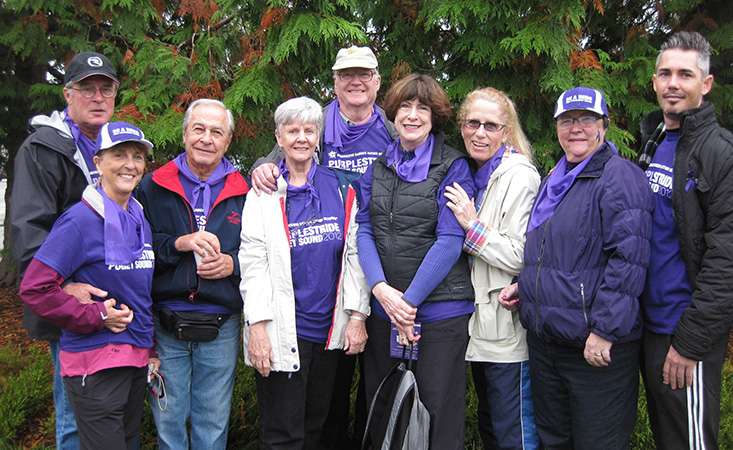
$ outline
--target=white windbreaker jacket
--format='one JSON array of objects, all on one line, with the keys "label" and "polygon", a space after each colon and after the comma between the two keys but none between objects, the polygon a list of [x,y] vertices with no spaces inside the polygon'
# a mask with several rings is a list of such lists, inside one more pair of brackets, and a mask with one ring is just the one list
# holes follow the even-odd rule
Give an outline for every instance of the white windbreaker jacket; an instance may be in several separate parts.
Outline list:
[{"label": "white windbreaker jacket", "polygon": [[502,288],[510,284],[514,276],[518,275],[523,265],[525,234],[532,206],[540,185],[540,177],[535,167],[523,154],[506,151],[500,164],[492,174],[477,217],[489,230],[478,254],[473,259],[471,277],[475,293],[475,311],[469,322],[470,338],[466,354],[466,361],[474,361],[504,363],[520,362],[528,359],[526,332],[520,323],[518,311],[511,312],[503,308],[498,301],[498,295]]},{"label": "white windbreaker jacket", "polygon": [[[294,372],[299,370],[300,364],[297,342],[294,293],[291,271],[290,248],[286,231],[287,223],[284,212],[287,188],[287,183],[282,176],[278,178],[278,190],[270,195],[265,194],[257,195],[252,190],[247,196],[242,214],[242,226],[239,259],[241,271],[240,291],[243,299],[243,344],[246,365],[252,366],[247,350],[250,324],[268,320],[266,328],[272,349],[271,369],[275,371]],[[351,311],[358,311],[369,316],[369,289],[357,255],[355,215],[357,211],[355,190],[349,187],[345,204],[344,247],[331,328],[326,345],[327,350],[344,348],[344,332]]]}]

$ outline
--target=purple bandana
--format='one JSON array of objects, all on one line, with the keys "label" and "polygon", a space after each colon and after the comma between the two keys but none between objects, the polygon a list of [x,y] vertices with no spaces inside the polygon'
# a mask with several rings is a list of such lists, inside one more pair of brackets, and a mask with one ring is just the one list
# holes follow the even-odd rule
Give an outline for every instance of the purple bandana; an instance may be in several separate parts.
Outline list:
[{"label": "purple bandana", "polygon": [[[490,159],[481,166],[473,176],[474,184],[478,191],[476,197],[476,209],[478,210],[480,207],[490,179],[493,173],[500,165],[505,151],[505,145],[501,145],[500,147]],[[513,152],[510,148],[510,153]]]},{"label": "purple bandana", "polygon": [[68,108],[64,110],[64,122],[69,126],[72,136],[72,138],[76,146],[80,151],[82,155],[91,179],[91,184],[96,184],[99,178],[99,174],[93,161],[93,158],[98,149],[98,145],[96,141],[91,139],[82,133],[77,124],[75,124],[68,114]]},{"label": "purple bandana", "polygon": [[320,198],[318,192],[313,184],[313,181],[316,170],[316,164],[312,163],[307,175],[307,180],[305,184],[301,186],[292,186],[289,182],[289,170],[284,160],[282,160],[279,165],[280,171],[284,179],[288,182],[287,191],[290,192],[305,192],[308,199],[305,205],[305,208],[313,208],[314,211],[320,211]]},{"label": "purple bandana", "polygon": [[342,148],[355,142],[362,138],[370,129],[376,123],[382,121],[381,115],[378,113],[376,105],[373,109],[372,115],[366,123],[355,125],[348,125],[345,120],[341,117],[338,100],[334,100],[326,107],[324,129],[324,144],[328,144],[335,148]]},{"label": "purple bandana", "polygon": [[528,225],[527,233],[537,228],[545,222],[553,215],[556,208],[570,189],[578,175],[582,172],[592,158],[593,153],[566,174],[567,157],[563,156],[556,165],[537,197],[536,201],[531,213]]},{"label": "purple bandana", "polygon": [[[202,199],[203,219],[207,218],[214,199],[211,194],[211,188],[220,183],[231,173],[238,171],[226,158],[223,158],[210,176],[206,180],[202,180],[190,170],[186,157],[186,153],[184,152],[177,156],[174,160],[181,176],[194,185],[193,189],[189,192],[185,190],[187,199],[192,209],[197,209],[200,195],[203,193]],[[204,220],[201,224],[206,225]],[[199,228],[203,229],[204,225]]]},{"label": "purple bandana", "polygon": [[105,265],[128,265],[139,259],[144,249],[144,229],[143,224],[144,218],[142,206],[133,198],[129,198],[127,209],[122,208],[119,204],[109,198],[101,186],[94,187],[88,186],[83,196],[84,200],[102,216],[104,221],[104,241]]},{"label": "purple bandana", "polygon": [[[424,181],[427,177],[431,160],[434,141],[432,132],[425,141],[412,152],[403,151],[399,139],[390,144],[386,151],[386,157],[387,165],[395,168],[398,177],[405,182],[415,183]],[[410,160],[405,157],[413,156],[408,153],[415,154]]]}]

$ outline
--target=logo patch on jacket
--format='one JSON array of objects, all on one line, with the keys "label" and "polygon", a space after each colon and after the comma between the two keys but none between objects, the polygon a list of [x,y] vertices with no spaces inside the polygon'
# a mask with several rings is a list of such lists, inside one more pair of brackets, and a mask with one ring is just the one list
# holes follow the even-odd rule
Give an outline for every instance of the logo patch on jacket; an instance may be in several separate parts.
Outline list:
[{"label": "logo patch on jacket", "polygon": [[233,211],[225,218],[232,224],[237,225],[241,224],[241,218],[240,213]]}]

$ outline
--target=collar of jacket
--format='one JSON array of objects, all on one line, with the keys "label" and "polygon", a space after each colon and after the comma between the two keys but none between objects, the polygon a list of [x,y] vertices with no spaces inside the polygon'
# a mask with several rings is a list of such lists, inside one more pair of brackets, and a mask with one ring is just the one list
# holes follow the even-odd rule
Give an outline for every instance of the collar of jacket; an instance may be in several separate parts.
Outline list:
[{"label": "collar of jacket", "polygon": [[605,141],[601,147],[591,157],[591,159],[583,171],[576,178],[596,178],[600,177],[604,169],[606,162],[614,155],[609,146]]},{"label": "collar of jacket", "polygon": [[[694,135],[698,132],[702,132],[704,127],[701,126],[717,121],[713,104],[704,100],[702,104],[699,108],[692,109],[681,113],[681,128],[682,134],[689,135]],[[649,138],[664,118],[661,110],[656,110],[644,117],[640,123],[641,139],[642,146]]]},{"label": "collar of jacket", "polygon": [[[158,185],[175,193],[184,199],[186,198],[184,190],[179,177],[179,170],[174,161],[170,161],[152,173],[152,181]],[[226,176],[224,187],[212,206],[211,209],[226,199],[237,196],[244,195],[249,191],[249,187],[247,183],[239,172],[233,172]]]}]

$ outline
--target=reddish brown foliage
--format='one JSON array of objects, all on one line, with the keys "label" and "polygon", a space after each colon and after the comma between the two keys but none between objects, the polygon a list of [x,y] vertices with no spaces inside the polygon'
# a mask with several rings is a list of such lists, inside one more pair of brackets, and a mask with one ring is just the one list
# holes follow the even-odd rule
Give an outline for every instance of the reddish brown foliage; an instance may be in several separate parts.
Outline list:
[{"label": "reddish brown foliage", "polygon": [[391,84],[403,78],[412,72],[412,69],[408,62],[403,61],[399,61],[393,68],[390,77]]},{"label": "reddish brown foliage", "polygon": [[419,11],[419,0],[393,0],[393,5],[406,20],[414,22],[417,18]]},{"label": "reddish brown foliage", "polygon": [[117,118],[123,120],[128,121],[134,123],[139,123],[145,121],[145,115],[142,114],[134,104],[128,104],[119,109],[116,114]]},{"label": "reddish brown foliage", "polygon": [[92,0],[76,0],[75,2],[78,8],[95,20],[96,22],[100,22],[102,19],[102,14],[96,2]]},{"label": "reddish brown foliage", "polygon": [[243,36],[240,39],[240,43],[243,55],[242,60],[246,68],[247,67],[251,67],[262,56],[264,48],[264,32],[258,30],[258,31],[252,34]]},{"label": "reddish brown foliage", "polygon": [[244,118],[240,118],[236,120],[234,136],[237,138],[243,137],[251,139],[256,137],[259,134],[260,130],[258,126],[250,121]]},{"label": "reddish brown foliage", "polygon": [[267,8],[263,14],[261,18],[260,25],[260,30],[265,30],[269,28],[274,25],[278,25],[283,22],[288,12],[288,8]]},{"label": "reddish brown foliage", "polygon": [[582,51],[575,51],[571,53],[570,58],[570,64],[572,69],[576,70],[580,68],[587,68],[596,70],[600,70],[601,66],[597,57],[597,56],[593,50],[584,50]]},{"label": "reddish brown foliage", "polygon": [[223,97],[223,90],[218,80],[214,79],[209,84],[203,85],[196,83],[192,83],[186,91],[177,97],[172,106],[176,111],[183,112],[191,102],[197,99],[203,98],[222,99]]},{"label": "reddish brown foliage", "polygon": [[161,15],[165,12],[166,4],[165,0],[151,0],[151,3],[153,7],[157,12],[160,16]]},{"label": "reddish brown foliage", "polygon": [[605,9],[601,0],[593,0],[593,3],[594,9],[602,15],[606,14],[605,13]]},{"label": "reddish brown foliage", "polygon": [[218,6],[214,0],[181,0],[177,13],[180,16],[191,15],[194,22],[204,22],[210,25],[213,14],[218,10]]},{"label": "reddish brown foliage", "polygon": [[295,93],[290,83],[286,80],[283,80],[281,84],[281,90],[283,94],[283,97],[287,99],[295,97]]},{"label": "reddish brown foliage", "polygon": [[125,53],[122,60],[122,63],[128,65],[132,63],[134,59],[134,54],[131,49],[128,49]]},{"label": "reddish brown foliage", "polygon": [[48,31],[48,20],[45,14],[41,12],[39,12],[31,16],[27,16],[22,19],[23,23],[28,25],[32,24],[36,24],[40,26],[44,31]]}]

